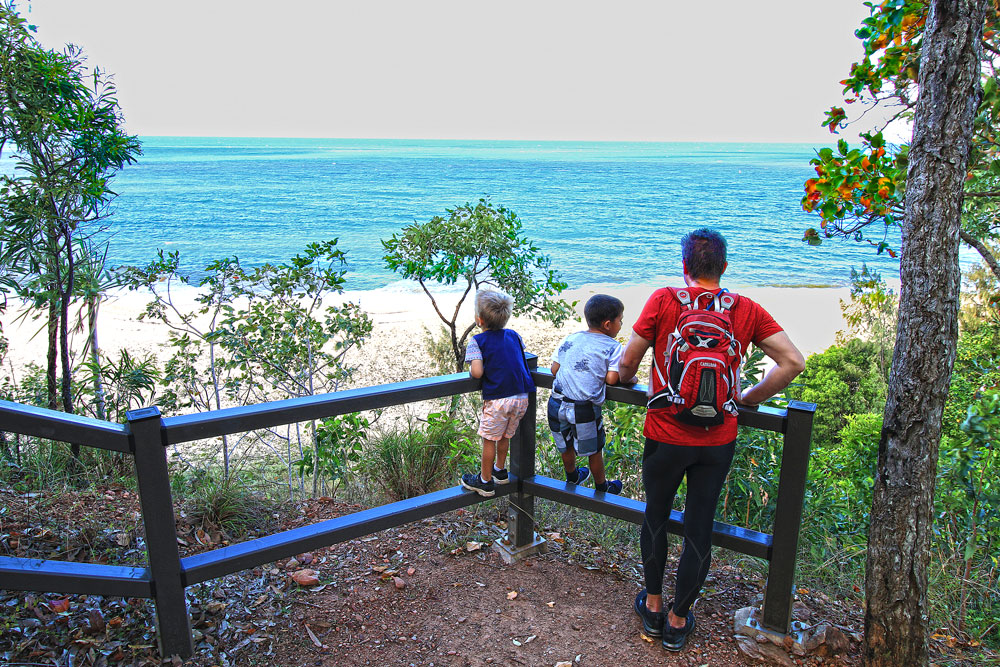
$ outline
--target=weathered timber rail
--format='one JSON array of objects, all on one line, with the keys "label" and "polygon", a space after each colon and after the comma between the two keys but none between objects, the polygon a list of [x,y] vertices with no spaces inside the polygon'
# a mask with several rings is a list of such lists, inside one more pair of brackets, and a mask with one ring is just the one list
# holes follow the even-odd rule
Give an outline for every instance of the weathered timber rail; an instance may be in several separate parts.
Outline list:
[{"label": "weathered timber rail", "polygon": [[[189,657],[194,652],[185,597],[185,587],[307,551],[335,544],[484,501],[481,497],[458,486],[180,559],[165,450],[168,445],[246,431],[478,391],[479,381],[461,373],[321,395],[166,418],[154,407],[128,412],[126,424],[116,424],[0,400],[0,430],[133,455],[146,538],[147,560],[146,568],[0,557],[0,589],[149,598],[154,599],[160,655]],[[794,574],[815,404],[791,402],[787,409],[740,410],[740,425],[784,434],[784,440],[773,535],[715,522],[713,544],[769,561],[761,623],[768,629],[787,634],[790,626]],[[528,412],[510,445],[510,484],[497,486],[497,496],[509,496],[508,539],[515,550],[535,540],[534,503],[536,496],[641,525],[646,504],[628,498],[609,495],[535,474],[536,452],[536,393],[531,393]],[[646,404],[645,388],[607,387],[607,400],[636,405]],[[532,370],[537,387],[552,388],[552,375],[545,370]],[[674,510],[667,529],[681,535],[683,514]]]}]

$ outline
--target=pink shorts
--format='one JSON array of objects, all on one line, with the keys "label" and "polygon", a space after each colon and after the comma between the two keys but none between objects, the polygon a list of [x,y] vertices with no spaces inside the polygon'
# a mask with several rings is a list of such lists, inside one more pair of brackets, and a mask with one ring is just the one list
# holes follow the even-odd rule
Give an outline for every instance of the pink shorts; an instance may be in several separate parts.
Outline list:
[{"label": "pink shorts", "polygon": [[528,405],[528,397],[523,395],[496,399],[489,399],[484,401],[482,417],[478,433],[484,439],[496,441],[513,436],[520,421],[526,413]]}]

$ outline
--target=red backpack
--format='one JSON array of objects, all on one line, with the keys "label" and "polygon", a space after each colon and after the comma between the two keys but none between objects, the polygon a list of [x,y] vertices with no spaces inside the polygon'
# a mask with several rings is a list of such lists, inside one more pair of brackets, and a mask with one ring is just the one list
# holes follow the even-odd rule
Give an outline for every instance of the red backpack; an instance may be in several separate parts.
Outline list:
[{"label": "red backpack", "polygon": [[683,307],[674,331],[670,334],[662,359],[653,358],[653,368],[663,388],[649,399],[647,407],[664,409],[669,416],[682,423],[708,427],[723,424],[725,411],[735,415],[739,412],[735,400],[739,380],[742,351],[740,343],[734,336],[729,312],[739,299],[737,295],[724,292],[716,294],[706,290],[694,296],[692,289],[668,288]]}]

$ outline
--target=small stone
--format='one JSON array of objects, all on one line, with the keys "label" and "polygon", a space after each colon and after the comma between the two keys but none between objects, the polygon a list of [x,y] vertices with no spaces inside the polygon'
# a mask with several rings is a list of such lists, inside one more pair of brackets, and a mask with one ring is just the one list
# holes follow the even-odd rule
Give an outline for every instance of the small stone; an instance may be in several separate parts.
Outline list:
[{"label": "small stone", "polygon": [[749,607],[744,607],[736,611],[734,617],[734,630],[736,634],[745,635],[752,638],[758,632],[750,626],[756,611],[755,607]]}]

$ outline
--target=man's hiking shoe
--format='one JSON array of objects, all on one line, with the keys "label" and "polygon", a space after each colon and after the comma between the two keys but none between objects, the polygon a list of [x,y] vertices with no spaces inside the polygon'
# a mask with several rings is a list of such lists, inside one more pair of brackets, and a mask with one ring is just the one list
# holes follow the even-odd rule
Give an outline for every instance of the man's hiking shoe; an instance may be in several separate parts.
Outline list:
[{"label": "man's hiking shoe", "polygon": [[662,632],[662,645],[664,649],[675,652],[681,650],[685,644],[688,636],[694,631],[696,623],[693,611],[689,611],[685,620],[685,626],[682,628],[673,628],[665,619]]},{"label": "man's hiking shoe", "polygon": [[622,492],[623,485],[620,480],[606,480],[603,484],[595,483],[595,490],[599,492],[603,492],[618,496]]},{"label": "man's hiking shoe", "polygon": [[493,497],[495,494],[495,488],[494,481],[483,482],[478,473],[465,473],[461,479],[461,486],[478,494],[484,497]]},{"label": "man's hiking shoe", "polygon": [[493,472],[492,479],[495,484],[507,484],[509,481],[509,475],[508,471],[506,468],[499,470],[494,469]]},{"label": "man's hiking shoe", "polygon": [[646,606],[647,591],[644,589],[637,594],[634,605],[634,609],[637,615],[641,618],[644,632],[651,637],[661,637],[664,629],[664,612],[650,612]]},{"label": "man's hiking shoe", "polygon": [[589,468],[583,466],[579,466],[574,473],[567,473],[567,482],[582,485],[591,475]]}]

